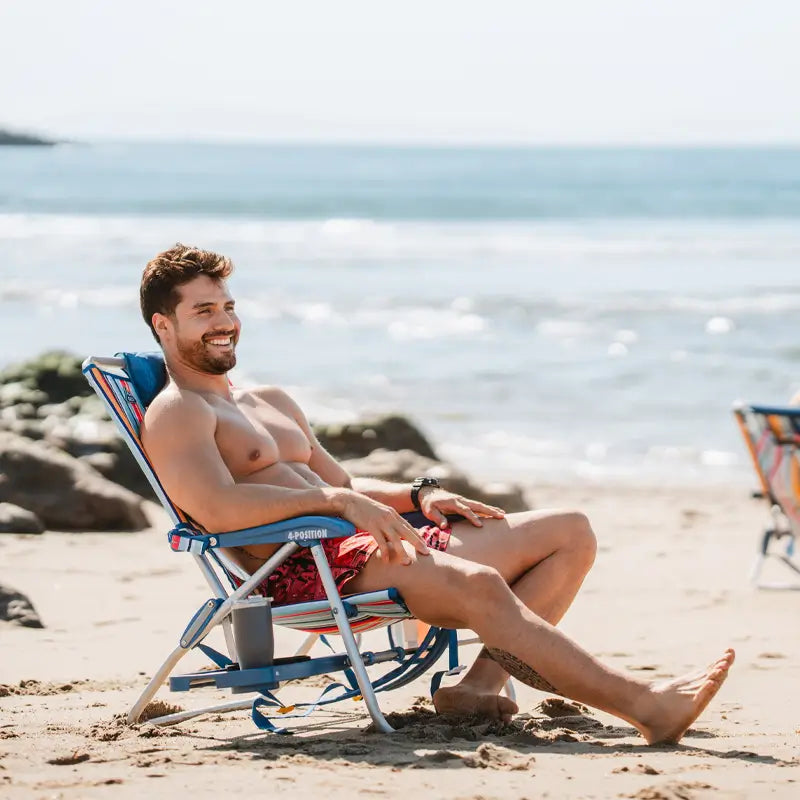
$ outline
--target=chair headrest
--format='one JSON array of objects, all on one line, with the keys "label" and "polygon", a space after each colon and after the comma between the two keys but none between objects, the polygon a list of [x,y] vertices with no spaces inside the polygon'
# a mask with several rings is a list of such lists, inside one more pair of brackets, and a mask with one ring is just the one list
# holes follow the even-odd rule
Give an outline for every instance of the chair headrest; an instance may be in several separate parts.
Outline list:
[{"label": "chair headrest", "polygon": [[122,352],[115,355],[124,360],[126,370],[141,402],[147,408],[166,383],[167,375],[163,354],[159,352],[150,352],[134,353]]}]

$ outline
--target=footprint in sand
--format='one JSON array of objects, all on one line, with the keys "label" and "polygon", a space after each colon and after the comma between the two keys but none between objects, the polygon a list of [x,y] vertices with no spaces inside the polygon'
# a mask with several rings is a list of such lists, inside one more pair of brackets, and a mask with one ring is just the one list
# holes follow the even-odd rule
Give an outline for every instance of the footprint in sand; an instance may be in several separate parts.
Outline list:
[{"label": "footprint in sand", "polygon": [[657,786],[646,787],[632,794],[622,796],[639,800],[702,800],[712,797],[716,800],[721,800],[741,796],[725,791],[721,791],[712,785],[698,781],[690,782],[680,782],[673,781]]},{"label": "footprint in sand", "polygon": [[632,767],[624,766],[613,769],[612,774],[626,773],[654,775],[661,774],[661,771],[649,765],[642,763],[638,763]]}]

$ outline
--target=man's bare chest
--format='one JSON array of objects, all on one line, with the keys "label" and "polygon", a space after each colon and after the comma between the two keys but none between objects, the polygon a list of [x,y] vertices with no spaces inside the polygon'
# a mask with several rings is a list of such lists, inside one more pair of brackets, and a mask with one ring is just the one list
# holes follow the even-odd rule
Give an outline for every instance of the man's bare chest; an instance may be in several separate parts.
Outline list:
[{"label": "man's bare chest", "polygon": [[217,424],[215,439],[223,460],[236,480],[280,462],[299,463],[307,464],[311,455],[311,445],[305,433],[294,419],[260,398],[244,393],[232,403],[216,405]]}]

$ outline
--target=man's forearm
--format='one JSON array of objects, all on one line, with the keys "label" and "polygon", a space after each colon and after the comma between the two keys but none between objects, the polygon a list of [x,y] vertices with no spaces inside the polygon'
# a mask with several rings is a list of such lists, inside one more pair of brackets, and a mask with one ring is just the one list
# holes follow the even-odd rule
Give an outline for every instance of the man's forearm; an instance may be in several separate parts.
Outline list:
[{"label": "man's forearm", "polygon": [[313,487],[306,489],[298,489],[259,484],[233,484],[216,493],[212,504],[196,512],[196,519],[210,532],[219,533],[268,524],[293,517],[316,514],[332,516],[340,516],[344,507],[344,496],[348,490],[334,487]]},{"label": "man's forearm", "polygon": [[399,513],[405,513],[415,510],[411,500],[411,483],[395,483],[375,478],[355,477],[351,480],[352,488],[356,491],[393,508]]}]

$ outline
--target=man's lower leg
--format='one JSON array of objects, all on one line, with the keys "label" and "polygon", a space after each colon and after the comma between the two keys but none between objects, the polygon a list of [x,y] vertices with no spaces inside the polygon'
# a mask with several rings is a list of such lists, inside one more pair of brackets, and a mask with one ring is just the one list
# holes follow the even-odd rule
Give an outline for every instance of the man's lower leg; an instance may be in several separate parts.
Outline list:
[{"label": "man's lower leg", "polygon": [[619,672],[602,664],[559,631],[535,615],[514,597],[499,577],[484,573],[481,577],[483,591],[472,590],[475,601],[466,609],[469,618],[468,625],[481,636],[491,656],[516,677],[529,685],[551,691],[611,713],[636,726],[649,742],[677,740],[702,710],[719,687],[733,661],[733,652],[729,651],[705,671],[665,684],[649,684]]},{"label": "man's lower leg", "polygon": [[[563,549],[555,552],[524,573],[511,587],[515,595],[538,616],[553,625],[558,623],[571,605],[593,561],[593,553]],[[518,709],[513,700],[498,695],[508,678],[508,673],[499,661],[492,658],[484,647],[465,675],[455,686],[441,688],[434,697],[434,705],[439,713],[476,713],[508,720]]]}]

